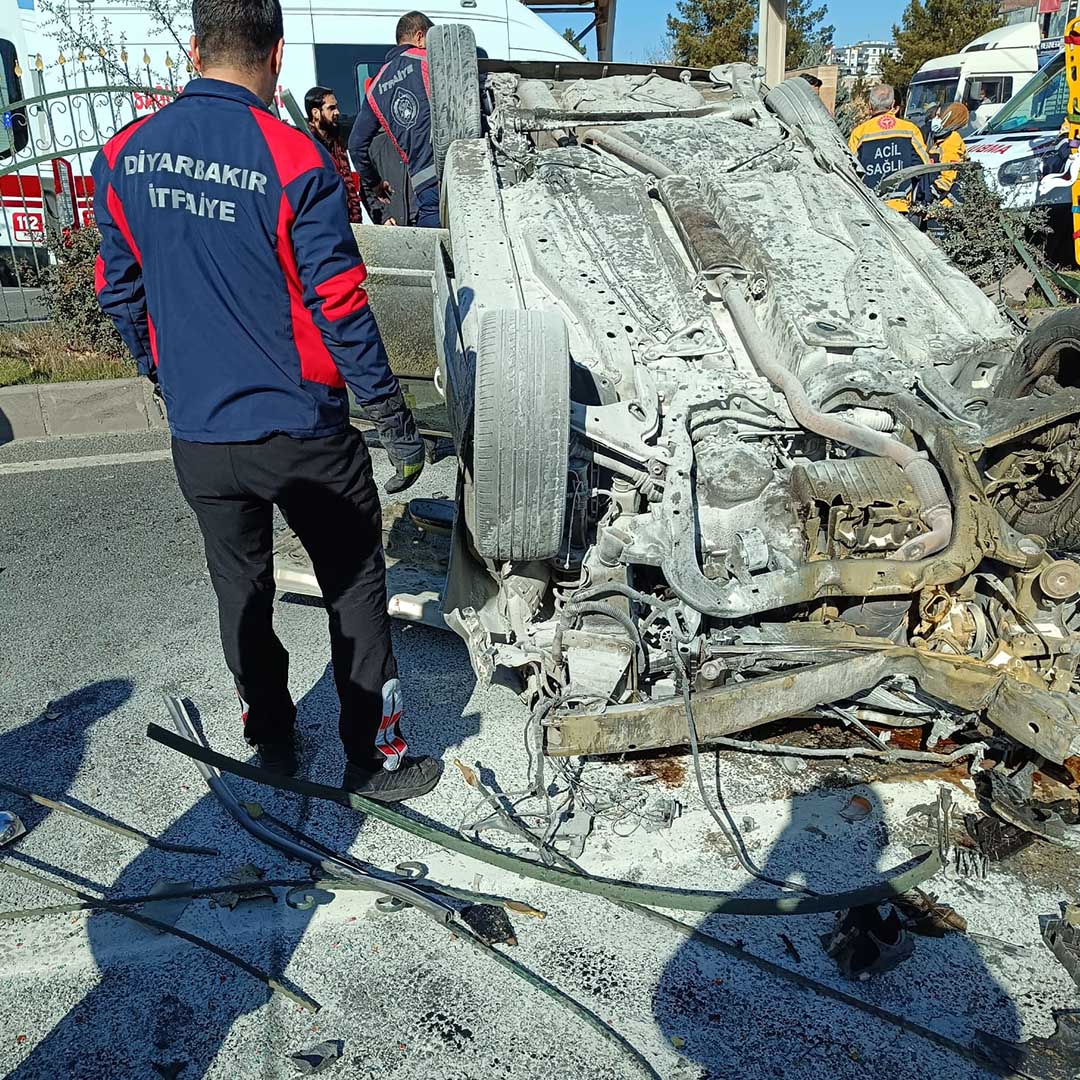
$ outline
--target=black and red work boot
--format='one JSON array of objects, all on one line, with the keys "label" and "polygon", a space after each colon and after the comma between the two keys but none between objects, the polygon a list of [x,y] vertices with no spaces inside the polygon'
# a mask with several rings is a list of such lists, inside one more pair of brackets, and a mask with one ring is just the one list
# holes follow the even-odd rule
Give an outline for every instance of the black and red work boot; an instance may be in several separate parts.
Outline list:
[{"label": "black and red work boot", "polygon": [[[295,735],[291,734],[285,738],[263,742],[258,742],[248,739],[249,744],[255,747],[258,766],[268,771],[288,777],[295,776],[299,769]],[[238,698],[242,709],[241,716],[242,725],[246,728],[249,714],[249,705],[238,693]]]},{"label": "black and red work boot", "polygon": [[286,739],[255,744],[258,765],[269,772],[288,777],[295,776],[299,768],[295,739],[291,737]]},{"label": "black and red work boot", "polygon": [[363,765],[347,761],[342,784],[343,789],[383,803],[398,803],[421,797],[436,787],[442,775],[442,763],[434,758],[405,756],[393,771],[384,768],[381,762]]}]

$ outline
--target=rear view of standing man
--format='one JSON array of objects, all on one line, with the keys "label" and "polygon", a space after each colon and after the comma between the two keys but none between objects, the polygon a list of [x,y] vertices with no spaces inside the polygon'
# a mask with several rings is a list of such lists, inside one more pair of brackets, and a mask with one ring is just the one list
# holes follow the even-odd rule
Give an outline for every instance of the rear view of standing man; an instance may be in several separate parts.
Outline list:
[{"label": "rear view of standing man", "polygon": [[388,802],[422,795],[437,784],[440,765],[429,758],[411,759],[397,727],[402,705],[387,615],[379,499],[366,446],[347,420],[346,380],[370,415],[398,472],[392,485],[400,491],[423,467],[423,446],[394,376],[362,286],[366,273],[347,219],[344,189],[330,156],[307,135],[276,120],[269,111],[284,48],[279,0],[193,0],[192,59],[203,78],[192,81],[172,104],[125,127],[104,146],[94,165],[95,214],[103,238],[95,276],[98,295],[145,375],[158,383],[167,405],[178,484],[199,521],[218,604],[222,645],[242,703],[246,735],[264,767],[290,775],[298,769],[293,737],[296,710],[288,688],[288,656],[272,628],[272,514],[276,504],[309,552],[328,608],[333,664],[340,703],[340,732],[348,760],[342,786]]},{"label": "rear view of standing man", "polygon": [[[864,168],[864,183],[875,190],[890,174],[915,166],[929,164],[928,152],[920,129],[913,122],[898,116],[894,88],[885,84],[878,84],[869,91],[871,118],[855,128],[850,137],[849,148]],[[914,184],[903,195],[887,200],[888,205],[902,212],[908,210],[918,184]]]},{"label": "rear view of standing man", "polygon": [[385,131],[405,165],[415,194],[416,220],[400,223],[430,228],[439,228],[439,188],[431,137],[431,115],[426,36],[433,23],[425,14],[415,11],[401,16],[396,29],[397,46],[388,53],[384,67],[368,82],[365,98],[349,139],[349,151],[362,183],[366,198],[387,202],[390,194],[389,182],[380,176],[371,159],[371,144],[380,131]]}]

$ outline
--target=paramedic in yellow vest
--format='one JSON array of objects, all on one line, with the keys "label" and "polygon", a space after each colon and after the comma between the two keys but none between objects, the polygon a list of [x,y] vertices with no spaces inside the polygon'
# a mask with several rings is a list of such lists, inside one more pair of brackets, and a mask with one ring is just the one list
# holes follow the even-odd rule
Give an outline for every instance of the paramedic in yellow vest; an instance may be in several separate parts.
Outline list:
[{"label": "paramedic in yellow vest", "polygon": [[[883,179],[895,172],[923,164],[929,164],[928,152],[921,132],[913,122],[897,116],[895,93],[891,86],[880,84],[873,87],[868,94],[872,117],[854,129],[849,140],[849,148],[865,169],[864,181],[869,188],[877,189]],[[911,191],[887,200],[889,206],[905,212],[911,205]]]},{"label": "paramedic in yellow vest", "polygon": [[[968,107],[959,102],[952,102],[943,108],[932,120],[929,153],[933,163],[958,163],[966,160],[966,143],[959,132],[969,124],[970,115]],[[955,182],[958,174],[957,169],[940,172],[933,184],[935,196],[945,201]]]}]

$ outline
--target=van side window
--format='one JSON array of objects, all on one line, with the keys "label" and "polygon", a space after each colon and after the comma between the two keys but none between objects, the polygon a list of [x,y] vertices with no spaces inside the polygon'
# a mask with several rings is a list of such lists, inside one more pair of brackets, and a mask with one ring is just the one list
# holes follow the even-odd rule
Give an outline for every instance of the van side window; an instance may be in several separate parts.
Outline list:
[{"label": "van side window", "polygon": [[1002,105],[1012,97],[1013,89],[1013,77],[1009,76],[976,77],[967,80],[964,98],[964,103],[972,110],[979,108],[982,104],[991,104]]},{"label": "van side window", "polygon": [[29,139],[27,119],[23,108],[11,110],[10,105],[23,99],[22,81],[16,73],[17,57],[14,45],[10,40],[0,38],[0,122],[0,160],[24,149]]},{"label": "van side window", "polygon": [[346,139],[359,109],[361,84],[357,82],[356,71],[358,67],[373,75],[379,70],[392,46],[388,44],[316,44],[314,48],[316,76],[319,85],[332,89],[337,97],[342,116],[341,129]]}]

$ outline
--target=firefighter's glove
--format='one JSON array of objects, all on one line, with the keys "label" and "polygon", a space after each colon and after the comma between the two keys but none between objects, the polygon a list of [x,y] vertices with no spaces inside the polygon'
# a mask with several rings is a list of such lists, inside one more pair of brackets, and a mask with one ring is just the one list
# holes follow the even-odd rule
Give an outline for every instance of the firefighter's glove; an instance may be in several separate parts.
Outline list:
[{"label": "firefighter's glove", "polygon": [[395,468],[395,475],[386,482],[383,489],[388,493],[393,494],[403,491],[412,485],[421,474],[425,461],[425,449],[414,418],[399,388],[391,397],[363,407],[362,411],[367,419],[375,423],[382,444]]}]

